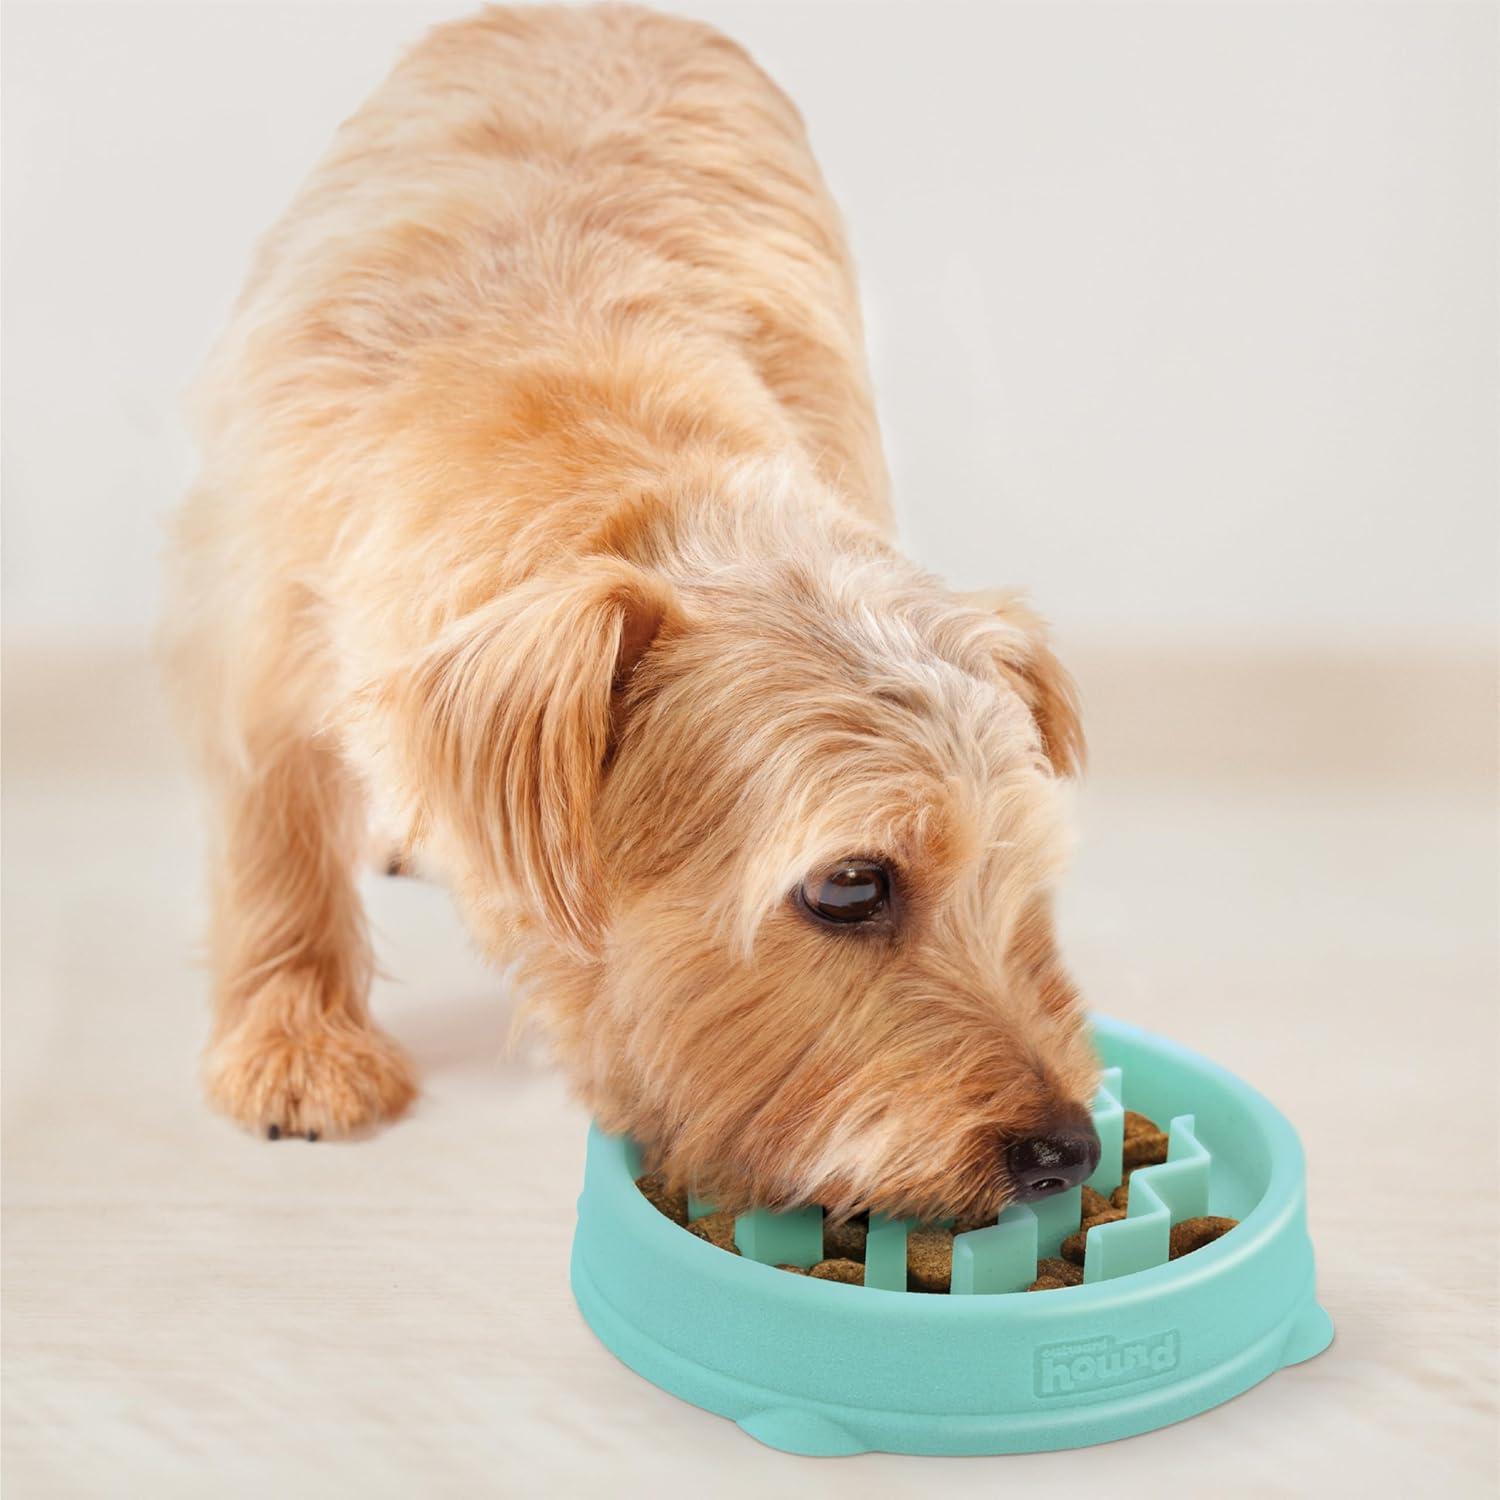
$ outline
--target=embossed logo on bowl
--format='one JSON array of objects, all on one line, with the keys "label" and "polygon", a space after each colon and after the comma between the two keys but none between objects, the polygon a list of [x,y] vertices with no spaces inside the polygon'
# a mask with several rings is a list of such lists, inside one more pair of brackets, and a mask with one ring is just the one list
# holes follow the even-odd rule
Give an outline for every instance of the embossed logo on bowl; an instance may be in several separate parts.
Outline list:
[{"label": "embossed logo on bowl", "polygon": [[1035,1390],[1039,1397],[1079,1394],[1129,1383],[1173,1370],[1178,1364],[1180,1352],[1180,1333],[1173,1329],[1127,1341],[1109,1336],[1051,1344],[1037,1348],[1035,1364]]}]

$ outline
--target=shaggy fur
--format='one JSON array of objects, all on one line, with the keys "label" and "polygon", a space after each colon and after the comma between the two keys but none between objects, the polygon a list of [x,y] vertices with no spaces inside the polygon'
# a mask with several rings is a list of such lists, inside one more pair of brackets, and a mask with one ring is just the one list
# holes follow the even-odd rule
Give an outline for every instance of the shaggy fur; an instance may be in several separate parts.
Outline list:
[{"label": "shaggy fur", "polygon": [[[1007,1198],[1004,1144],[1085,1107],[1096,1073],[1074,992],[1054,951],[1048,896],[1063,845],[1059,787],[1082,751],[1071,691],[1034,618],[1013,601],[955,597],[896,552],[848,252],[795,110],[740,49],[707,27],[631,8],[493,10],[430,34],[348,124],[261,252],[201,391],[202,474],[179,522],[169,639],[173,680],[207,772],[216,813],[215,1014],[206,1085],[215,1105],[255,1130],[345,1134],[399,1114],[415,1096],[411,1066],[367,1013],[371,961],[355,880],[373,825],[440,868],[487,951],[522,968],[528,995],[579,1095],[609,1129],[632,1131],[671,1175],[735,1204],[810,1201],[924,1214],[991,1210]],[[882,857],[896,874],[896,905],[873,930],[820,929],[790,898],[806,877],[850,856]]]}]

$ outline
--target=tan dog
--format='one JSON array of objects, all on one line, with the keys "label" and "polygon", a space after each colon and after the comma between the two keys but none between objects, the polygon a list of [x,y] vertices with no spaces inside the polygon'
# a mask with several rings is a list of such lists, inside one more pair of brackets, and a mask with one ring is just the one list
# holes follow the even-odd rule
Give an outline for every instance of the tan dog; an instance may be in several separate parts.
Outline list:
[{"label": "tan dog", "polygon": [[1063,846],[1059,789],[1082,751],[1071,690],[1032,616],[1014,603],[956,598],[896,552],[850,265],[838,222],[793,107],[738,47],[705,26],[637,10],[496,9],[428,36],[351,121],[267,241],[204,384],[201,477],[179,524],[170,642],[174,680],[207,766],[216,813],[215,1030],[206,1066],[209,1097],[240,1123],[273,1134],[344,1134],[399,1114],[415,1095],[411,1066],[366,1009],[372,962],[355,881],[373,822],[437,863],[488,952],[513,961],[578,1093],[607,1128],[633,1132],[670,1171],[734,1205],[807,1201],[917,1213],[986,1211],[1086,1176],[1098,1149],[1085,1115],[1097,1072],[1074,991],[1054,951],[1048,896]]}]

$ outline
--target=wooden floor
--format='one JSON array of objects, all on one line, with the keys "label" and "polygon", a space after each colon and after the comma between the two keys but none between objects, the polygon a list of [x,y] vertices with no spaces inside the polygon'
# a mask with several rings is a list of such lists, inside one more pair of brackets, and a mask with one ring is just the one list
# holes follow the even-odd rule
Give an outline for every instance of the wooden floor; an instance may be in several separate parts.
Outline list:
[{"label": "wooden floor", "polygon": [[1096,1008],[1170,1034],[1256,1082],[1299,1125],[1310,1160],[1311,1223],[1336,1342],[1327,1353],[1188,1423],[1131,1441],[1063,1455],[948,1461],[879,1456],[819,1462],[780,1456],[644,1383],[598,1346],[572,1306],[565,1272],[585,1120],[535,1060],[505,1057],[506,986],[472,960],[441,891],[406,881],[370,882],[384,968],[376,1009],[424,1065],[427,1093],[410,1121],[358,1146],[250,1140],[203,1111],[192,1078],[204,1028],[199,837],[192,802],[141,663],[27,655],[7,663],[4,1000],[4,1474],[8,1500],[47,1496],[657,1496],[1135,1495],[1486,1496],[1496,1494],[1496,876],[1491,665],[1477,662],[1146,661],[1085,656],[1097,749],[1063,921],[1073,961]]}]

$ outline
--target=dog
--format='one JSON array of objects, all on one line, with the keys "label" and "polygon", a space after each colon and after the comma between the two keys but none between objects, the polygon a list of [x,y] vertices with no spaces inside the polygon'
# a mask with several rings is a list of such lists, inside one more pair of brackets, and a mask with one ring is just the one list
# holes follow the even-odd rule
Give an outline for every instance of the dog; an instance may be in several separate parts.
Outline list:
[{"label": "dog", "polygon": [[1084,753],[1075,693],[1038,620],[1016,597],[955,595],[897,551],[849,252],[795,107],[738,46],[708,26],[639,9],[496,8],[430,33],[347,123],[260,251],[197,394],[201,471],[176,523],[166,639],[172,686],[206,777],[213,813],[213,1027],[204,1069],[209,1100],[236,1122],[271,1137],[356,1135],[403,1113],[417,1092],[411,1063],[367,1009],[373,961],[356,882],[374,827],[441,872],[486,953],[516,968],[526,1000],[576,1093],[606,1130],[632,1133],[656,1167],[728,1207],[822,1203],[830,1214],[978,1215],[1082,1181],[1098,1158],[1088,1114],[1098,1071],[1077,993],[1056,950],[1050,902],[1067,843],[1066,788]]}]

